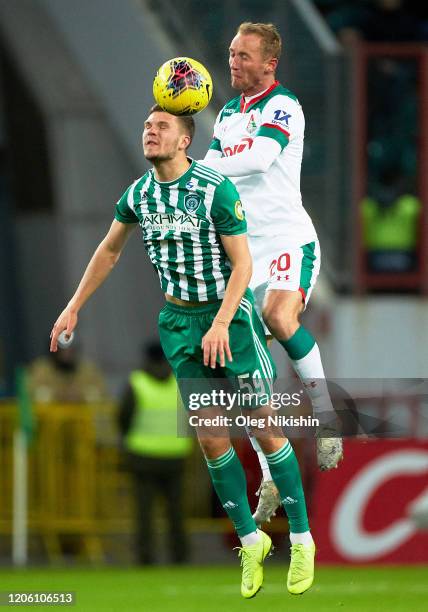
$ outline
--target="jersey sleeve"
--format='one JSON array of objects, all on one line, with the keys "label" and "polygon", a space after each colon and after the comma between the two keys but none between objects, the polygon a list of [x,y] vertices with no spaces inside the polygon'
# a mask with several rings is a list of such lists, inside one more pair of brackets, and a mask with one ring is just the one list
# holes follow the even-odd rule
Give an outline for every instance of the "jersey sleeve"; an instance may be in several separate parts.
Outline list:
[{"label": "jersey sleeve", "polygon": [[134,189],[136,182],[132,183],[117,202],[115,210],[115,219],[120,222],[125,224],[138,223],[138,218],[135,213],[133,209],[133,197]]},{"label": "jersey sleeve", "polygon": [[262,112],[262,122],[255,136],[262,136],[270,138],[278,142],[282,151],[294,137],[304,132],[304,118],[301,106],[298,101],[284,95],[276,95],[267,103]]},{"label": "jersey sleeve", "polygon": [[209,150],[212,150],[217,151],[221,153],[222,151],[221,145],[219,139],[213,135],[213,137],[209,146]]},{"label": "jersey sleeve", "polygon": [[222,149],[220,140],[219,127],[220,119],[222,112],[221,110],[220,112],[217,116],[214,126],[212,139],[209,148],[209,150],[220,151],[218,152],[222,153]]},{"label": "jersey sleeve", "polygon": [[229,179],[225,179],[221,184],[217,186],[215,192],[211,209],[211,215],[217,232],[222,235],[238,235],[247,232],[247,226],[244,213],[239,195],[234,185]]}]

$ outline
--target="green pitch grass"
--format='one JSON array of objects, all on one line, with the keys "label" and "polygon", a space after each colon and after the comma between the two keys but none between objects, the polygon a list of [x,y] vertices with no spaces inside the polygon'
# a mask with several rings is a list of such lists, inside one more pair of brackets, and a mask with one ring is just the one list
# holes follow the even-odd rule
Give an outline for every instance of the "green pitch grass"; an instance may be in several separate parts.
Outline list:
[{"label": "green pitch grass", "polygon": [[[168,567],[153,569],[52,569],[0,570],[1,591],[74,591],[76,595],[76,605],[66,607],[71,610],[94,612],[216,612],[287,610],[310,612],[333,612],[337,610],[345,612],[370,612],[385,611],[420,612],[428,610],[428,567],[342,568],[318,568],[314,586],[302,596],[292,596],[286,591],[285,580],[286,569],[268,562],[265,567],[265,586],[253,600],[243,600],[239,594],[240,578],[240,566]],[[25,606],[20,609],[29,610],[58,606]]]}]

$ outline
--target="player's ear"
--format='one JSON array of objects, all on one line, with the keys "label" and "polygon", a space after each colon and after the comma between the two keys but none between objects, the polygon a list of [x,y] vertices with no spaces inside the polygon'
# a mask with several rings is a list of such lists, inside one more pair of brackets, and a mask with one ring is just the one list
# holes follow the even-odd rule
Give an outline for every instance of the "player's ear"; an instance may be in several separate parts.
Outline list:
[{"label": "player's ear", "polygon": [[278,65],[278,58],[271,58],[265,62],[265,72],[266,74],[271,73],[275,73]]},{"label": "player's ear", "polygon": [[180,148],[185,150],[190,146],[191,142],[191,137],[187,134],[183,134],[181,138],[181,144]]}]

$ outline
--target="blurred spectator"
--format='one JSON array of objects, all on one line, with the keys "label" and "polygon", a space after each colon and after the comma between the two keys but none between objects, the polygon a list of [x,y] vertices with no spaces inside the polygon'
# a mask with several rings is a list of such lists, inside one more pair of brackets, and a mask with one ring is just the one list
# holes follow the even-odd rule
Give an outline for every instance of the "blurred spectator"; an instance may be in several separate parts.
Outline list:
[{"label": "blurred spectator", "polygon": [[159,342],[154,342],[144,347],[144,357],[141,369],[131,372],[128,385],[122,398],[119,411],[119,427],[127,455],[129,468],[133,476],[137,515],[137,563],[142,564],[152,564],[155,560],[156,544],[153,539],[155,511],[155,498],[158,493],[165,499],[171,557],[174,563],[186,562],[188,554],[182,509],[183,493],[183,480],[185,469],[185,458],[192,451],[193,439],[177,437],[177,385]]},{"label": "blurred spectator", "polygon": [[362,33],[364,39],[373,42],[414,42],[420,39],[419,21],[415,15],[407,9],[403,0],[376,0],[368,18],[364,25]]},{"label": "blurred spectator", "polygon": [[404,179],[398,168],[392,166],[382,172],[380,184],[379,182],[372,197],[365,197],[361,204],[361,210],[363,225],[363,241],[367,254],[368,267],[370,271],[379,273],[408,272],[416,269],[419,233],[418,228],[422,205],[418,198],[408,193],[403,189]]},{"label": "blurred spectator", "polygon": [[[27,368],[27,379],[28,391],[32,400],[39,403],[76,404],[95,404],[105,402],[109,400],[104,377],[102,373],[95,364],[81,357],[78,344],[74,343],[66,349],[58,348],[57,352],[36,358]],[[59,548],[62,555],[80,556],[88,554],[86,539],[81,533],[57,533]],[[72,454],[72,449],[68,447],[67,439],[63,438],[64,449],[63,447],[64,457],[68,455],[68,451]],[[95,422],[98,443],[102,437]],[[72,462],[71,455],[67,458]]]},{"label": "blurred spectator", "polygon": [[323,14],[328,24],[343,45],[349,46],[363,38],[363,34],[366,21],[370,18],[370,3],[362,1],[357,3],[349,0],[345,0],[341,2],[335,1],[325,0],[317,2],[318,7]]},{"label": "blurred spectator", "polygon": [[400,188],[415,191],[417,180],[417,146],[419,131],[419,114],[420,110],[419,89],[419,65],[413,58],[390,58],[382,56],[370,59],[367,68],[367,113],[368,117],[367,130],[367,145],[369,184],[379,180],[380,173],[392,166],[396,167],[397,173],[406,175],[407,183]]},{"label": "blurred spectator", "polygon": [[371,42],[412,42],[426,40],[427,32],[426,23],[427,15],[419,10],[416,4],[402,0],[362,0],[358,2],[347,0],[333,2],[318,0],[317,5],[325,17],[327,22],[342,44],[349,46],[361,39]]},{"label": "blurred spectator", "polygon": [[28,367],[28,383],[30,395],[34,401],[44,403],[48,402],[69,403],[94,403],[104,401],[108,398],[105,381],[101,372],[94,363],[81,358],[78,345],[74,344],[65,350],[58,347],[58,351],[35,359]]}]

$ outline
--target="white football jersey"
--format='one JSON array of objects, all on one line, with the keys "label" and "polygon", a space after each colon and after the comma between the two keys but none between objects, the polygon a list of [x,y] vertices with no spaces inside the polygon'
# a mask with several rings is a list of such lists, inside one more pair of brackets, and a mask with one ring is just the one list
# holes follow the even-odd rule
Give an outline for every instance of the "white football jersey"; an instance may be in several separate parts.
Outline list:
[{"label": "white football jersey", "polygon": [[[256,138],[262,137],[257,143],[257,149],[262,142],[265,148],[274,147],[277,155],[267,171],[237,176],[228,172],[226,160],[221,160],[223,166],[220,172],[231,177],[237,188],[246,212],[249,235],[260,236],[272,236],[281,235],[293,243],[304,244],[316,240],[316,232],[309,216],[302,204],[300,189],[300,175],[303,151],[305,122],[302,109],[296,97],[276,81],[268,90],[250,98],[245,98],[241,95],[233,99],[224,106],[216,119],[213,138],[210,149],[221,152],[222,158],[236,156],[245,153],[242,157],[243,163]],[[206,158],[207,165],[212,161]]]}]

